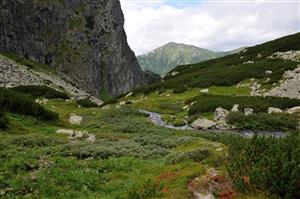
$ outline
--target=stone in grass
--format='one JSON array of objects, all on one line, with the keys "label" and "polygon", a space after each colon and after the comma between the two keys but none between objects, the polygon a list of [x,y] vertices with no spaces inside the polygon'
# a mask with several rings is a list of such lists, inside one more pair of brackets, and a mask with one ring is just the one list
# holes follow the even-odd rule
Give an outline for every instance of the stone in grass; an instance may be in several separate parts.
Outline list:
[{"label": "stone in grass", "polygon": [[300,114],[300,106],[296,106],[296,107],[291,108],[286,111],[290,114]]},{"label": "stone in grass", "polygon": [[70,114],[69,123],[75,125],[80,125],[83,119],[83,117],[75,115],[76,114],[72,113]]},{"label": "stone in grass", "polygon": [[254,110],[255,109],[249,108],[245,108],[244,110],[244,114],[247,115],[253,114]]},{"label": "stone in grass", "polygon": [[238,112],[239,110],[239,105],[238,104],[234,104],[233,108],[232,106],[231,112]]},{"label": "stone in grass", "polygon": [[269,107],[267,111],[269,115],[270,114],[277,113],[282,113],[283,111],[281,109],[273,107]]},{"label": "stone in grass", "polygon": [[215,121],[226,122],[229,114],[229,111],[220,107],[219,107],[215,110],[214,115],[214,119]]},{"label": "stone in grass", "polygon": [[213,121],[203,118],[200,118],[196,120],[190,125],[195,129],[205,129],[203,130],[211,129],[216,126],[216,123]]}]

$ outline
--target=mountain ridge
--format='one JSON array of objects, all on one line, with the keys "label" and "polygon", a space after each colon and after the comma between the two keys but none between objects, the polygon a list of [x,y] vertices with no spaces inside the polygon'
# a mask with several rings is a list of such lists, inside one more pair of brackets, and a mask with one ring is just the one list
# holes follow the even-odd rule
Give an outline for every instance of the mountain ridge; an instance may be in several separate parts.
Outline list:
[{"label": "mountain ridge", "polygon": [[164,76],[170,71],[179,65],[190,64],[196,63],[224,56],[230,54],[238,52],[243,48],[238,49],[231,51],[226,52],[220,51],[215,51],[203,48],[188,44],[172,42],[169,42],[145,54],[137,56],[137,58],[141,67],[144,71],[148,70],[160,75]]}]

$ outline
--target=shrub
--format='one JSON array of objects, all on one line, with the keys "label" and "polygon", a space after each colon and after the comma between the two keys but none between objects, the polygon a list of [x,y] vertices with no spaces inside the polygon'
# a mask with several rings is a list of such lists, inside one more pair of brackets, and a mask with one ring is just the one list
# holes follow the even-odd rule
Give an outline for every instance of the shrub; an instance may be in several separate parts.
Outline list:
[{"label": "shrub", "polygon": [[183,86],[180,86],[174,89],[173,92],[174,93],[182,93],[186,91],[187,89],[187,87],[186,87],[182,85]]},{"label": "shrub", "polygon": [[[272,195],[276,195],[282,198],[287,198],[291,199],[296,198],[300,198],[300,152],[300,136],[297,134],[293,134],[281,139],[268,137],[255,137],[252,139],[242,139],[229,147],[229,154],[228,169],[230,176],[231,176],[236,187],[240,191],[248,191],[263,190],[268,192]],[[246,176],[249,180],[245,180]],[[277,198],[276,196],[271,198]]]},{"label": "shrub", "polygon": [[229,114],[229,123],[235,125],[237,128],[242,129],[263,130],[294,130],[296,129],[298,125],[298,121],[297,120],[294,116],[285,114],[271,114],[271,115],[264,113],[252,114],[247,116],[242,113],[238,112],[234,113]]},{"label": "shrub", "polygon": [[6,129],[8,124],[8,119],[6,117],[5,112],[0,110],[0,129]]},{"label": "shrub", "polygon": [[0,107],[4,110],[13,112],[21,114],[30,115],[39,119],[46,120],[55,120],[58,118],[58,114],[55,113],[47,110],[39,104],[35,103],[33,99],[28,95],[26,95],[16,92],[12,90],[1,88],[0,91]]},{"label": "shrub", "polygon": [[174,154],[169,156],[167,162],[171,164],[176,164],[184,161],[191,160],[197,162],[199,162],[205,159],[211,155],[210,151],[208,149],[204,149],[200,148],[195,150],[181,153]]},{"label": "shrub", "polygon": [[32,85],[28,86],[18,86],[11,89],[20,93],[30,94],[33,97],[44,97],[48,99],[60,98],[63,99],[69,99],[69,96],[65,93],[61,92],[49,87],[40,85]]},{"label": "shrub", "polygon": [[85,98],[83,99],[77,100],[77,103],[84,107],[88,108],[97,107],[98,107],[98,105],[90,100],[91,99]]}]

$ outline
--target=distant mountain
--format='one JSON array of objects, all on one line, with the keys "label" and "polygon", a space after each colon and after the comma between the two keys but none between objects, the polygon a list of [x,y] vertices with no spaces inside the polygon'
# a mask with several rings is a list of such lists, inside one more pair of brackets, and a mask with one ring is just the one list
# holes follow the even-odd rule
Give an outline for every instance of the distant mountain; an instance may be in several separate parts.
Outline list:
[{"label": "distant mountain", "polygon": [[162,76],[164,76],[170,71],[179,65],[199,63],[200,62],[224,56],[230,54],[235,53],[240,51],[239,49],[234,51],[226,52],[217,52],[197,47],[192,45],[180,44],[172,42],[160,47],[144,55],[138,56],[138,61],[141,67],[145,71],[151,71]]}]

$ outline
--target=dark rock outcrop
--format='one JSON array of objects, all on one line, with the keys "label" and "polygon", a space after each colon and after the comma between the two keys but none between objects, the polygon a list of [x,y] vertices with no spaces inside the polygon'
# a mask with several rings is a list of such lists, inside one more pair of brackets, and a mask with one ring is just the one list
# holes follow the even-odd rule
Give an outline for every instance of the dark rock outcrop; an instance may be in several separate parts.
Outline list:
[{"label": "dark rock outcrop", "polygon": [[0,0],[0,53],[13,53],[41,63],[47,64],[68,77],[80,88],[94,95],[98,96],[101,91],[107,92],[114,96],[124,93],[143,84],[144,82],[144,75],[139,66],[134,54],[128,45],[125,32],[123,27],[124,23],[124,19],[119,0],[7,0]]}]

